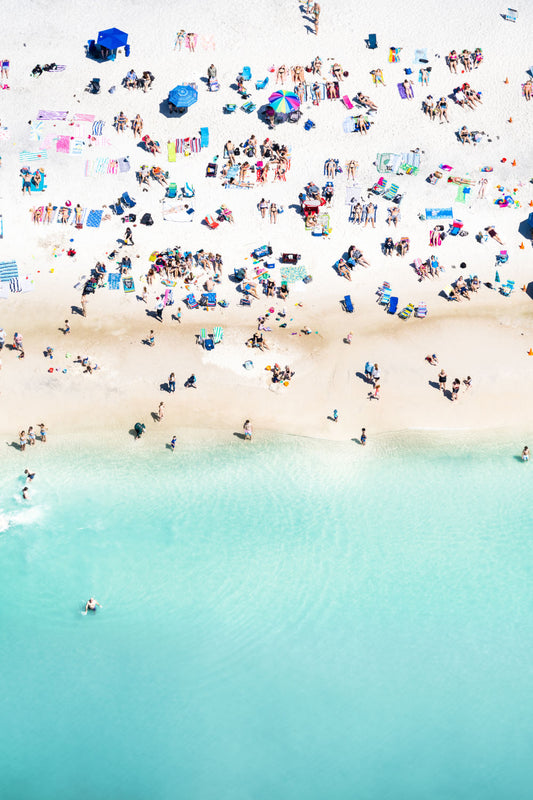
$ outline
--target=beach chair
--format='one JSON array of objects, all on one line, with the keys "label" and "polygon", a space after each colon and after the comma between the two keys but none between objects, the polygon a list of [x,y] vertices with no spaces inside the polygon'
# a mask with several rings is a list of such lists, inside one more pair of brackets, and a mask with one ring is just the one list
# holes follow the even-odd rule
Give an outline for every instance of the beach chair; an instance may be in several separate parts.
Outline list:
[{"label": "beach chair", "polygon": [[496,257],[496,262],[497,264],[501,264],[505,263],[509,260],[509,256],[507,251],[506,250],[504,251],[500,251],[500,252]]},{"label": "beach chair", "polygon": [[377,194],[382,194],[386,190],[388,181],[382,177],[367,191]]},{"label": "beach chair", "polygon": [[341,98],[343,103],[347,109],[353,109],[354,105],[353,104],[348,96],[349,95],[345,95]]},{"label": "beach chair", "polygon": [[238,105],[229,103],[225,105],[223,109],[225,113],[229,114],[235,112],[237,108],[237,106]]},{"label": "beach chair", "polygon": [[448,285],[442,288],[447,300],[452,300],[456,299],[452,285]]},{"label": "beach chair", "polygon": [[207,338],[206,336],[206,332],[205,328],[202,328],[198,337],[197,341],[200,345],[204,346]]},{"label": "beach chair", "polygon": [[390,288],[389,290],[385,290],[382,292],[378,302],[379,302],[380,305],[388,306],[391,299],[391,293]]},{"label": "beach chair", "polygon": [[269,81],[269,77],[268,76],[262,80],[258,81],[256,81],[256,90],[260,90],[265,88],[267,85]]},{"label": "beach chair", "polygon": [[131,197],[127,191],[124,191],[121,198],[120,199],[123,205],[124,205],[129,208],[132,208],[136,205],[136,201],[132,198]]},{"label": "beach chair", "polygon": [[194,309],[198,308],[198,302],[195,297],[193,293],[190,293],[185,299],[185,303],[186,303],[189,309]]},{"label": "beach chair", "polygon": [[187,182],[186,182],[184,187],[182,189],[182,196],[185,198],[191,198],[195,196],[195,191],[193,187]]},{"label": "beach chair", "polygon": [[209,163],[206,168],[206,177],[216,177],[218,169],[218,165],[215,163]]},{"label": "beach chair", "polygon": [[395,184],[391,183],[388,189],[382,195],[383,199],[389,200],[393,200],[398,194],[399,190],[399,186]]},{"label": "beach chair", "polygon": [[372,50],[377,48],[378,47],[377,42],[377,35],[375,34],[370,34],[369,33],[367,41],[366,39],[367,48]]},{"label": "beach chair", "polygon": [[509,280],[508,279],[507,283],[500,286],[500,293],[501,293],[505,296],[509,296],[512,292],[514,289],[515,285],[515,281]]},{"label": "beach chair", "polygon": [[343,300],[343,303],[345,311],[349,313],[353,313],[354,309],[352,301],[350,295],[346,295]]},{"label": "beach chair", "polygon": [[204,342],[204,348],[207,352],[208,351],[214,350],[215,344],[212,338],[207,338]]},{"label": "beach chair", "polygon": [[210,229],[216,229],[219,225],[219,223],[211,216],[206,216],[203,221]]},{"label": "beach chair", "polygon": [[214,344],[217,344],[222,342],[223,338],[223,328],[220,326],[215,326],[213,332],[213,340]]},{"label": "beach chair", "polygon": [[177,194],[177,184],[175,183],[170,183],[167,189],[167,194],[165,195],[169,198],[176,198]]},{"label": "beach chair", "polygon": [[203,293],[201,296],[204,303],[207,308],[216,308],[216,293],[208,292],[210,293]]},{"label": "beach chair", "polygon": [[510,8],[508,8],[507,12],[503,15],[504,19],[508,21],[511,21],[516,22],[518,13],[518,11],[514,9]]},{"label": "beach chair", "polygon": [[110,207],[113,213],[118,216],[122,216],[124,213],[124,209],[122,205],[121,206],[121,201],[120,199],[114,204],[110,204]]},{"label": "beach chair", "polygon": [[452,236],[456,236],[459,234],[463,227],[463,223],[462,222],[458,220],[454,220],[451,225],[451,227],[449,233]]},{"label": "beach chair", "polygon": [[200,128],[200,144],[201,148],[206,147],[209,145],[209,131],[208,127],[204,127]]},{"label": "beach chair", "polygon": [[245,68],[244,66],[241,73],[240,73],[243,79],[247,81],[251,79],[252,75],[251,70],[249,66],[245,66]]},{"label": "beach chair", "polygon": [[256,108],[256,105],[254,104],[250,101],[247,102],[241,106],[241,108],[245,113],[249,114],[253,112]]},{"label": "beach chair", "polygon": [[272,248],[268,245],[263,245],[253,250],[251,254],[256,260],[272,254]]},{"label": "beach chair", "polygon": [[245,296],[247,297],[241,297],[240,300],[240,305],[247,306],[251,306],[251,302],[252,302],[249,296]]},{"label": "beach chair", "polygon": [[424,302],[420,302],[415,310],[415,317],[419,318],[423,318],[427,316],[427,306]]},{"label": "beach chair", "polygon": [[397,296],[392,296],[390,299],[387,311],[387,313],[392,314],[392,315],[396,314],[397,309],[399,300]]},{"label": "beach chair", "polygon": [[305,122],[304,127],[304,128],[307,132],[308,131],[315,127],[315,123],[311,120],[309,119]]},{"label": "beach chair", "polygon": [[398,315],[401,319],[405,319],[410,318],[414,311],[414,305],[410,303],[403,309],[402,310]]}]

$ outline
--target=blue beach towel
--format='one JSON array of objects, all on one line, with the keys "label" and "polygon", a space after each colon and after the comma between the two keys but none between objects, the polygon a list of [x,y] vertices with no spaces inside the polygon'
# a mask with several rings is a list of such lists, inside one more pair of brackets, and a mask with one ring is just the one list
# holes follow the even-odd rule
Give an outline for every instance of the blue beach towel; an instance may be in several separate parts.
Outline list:
[{"label": "blue beach towel", "polygon": [[108,273],[108,288],[111,290],[119,290],[120,286],[120,281],[121,277],[120,273]]},{"label": "blue beach towel", "polygon": [[14,278],[18,278],[18,267],[16,261],[9,261],[5,262],[0,262],[0,282],[9,281]]},{"label": "blue beach towel", "polygon": [[96,210],[90,210],[87,219],[86,223],[86,227],[91,227],[98,228],[100,225],[103,213],[103,210],[100,209]]},{"label": "blue beach towel", "polygon": [[425,66],[428,61],[427,54],[427,48],[422,48],[420,49],[416,49],[413,64],[417,65],[421,64]]},{"label": "blue beach towel", "polygon": [[426,208],[425,213],[426,219],[446,219],[450,218],[453,219],[453,211],[451,207],[449,208]]}]

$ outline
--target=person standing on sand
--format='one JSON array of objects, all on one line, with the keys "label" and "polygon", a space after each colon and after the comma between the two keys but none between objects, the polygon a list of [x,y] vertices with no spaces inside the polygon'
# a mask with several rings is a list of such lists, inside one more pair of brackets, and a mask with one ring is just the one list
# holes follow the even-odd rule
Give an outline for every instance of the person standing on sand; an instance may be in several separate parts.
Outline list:
[{"label": "person standing on sand", "polygon": [[158,412],[158,420],[160,421],[163,419],[164,415],[164,403],[162,400],[159,405]]},{"label": "person standing on sand", "polygon": [[457,377],[453,382],[452,389],[452,401],[456,401],[457,400],[460,387],[460,381]]},{"label": "person standing on sand", "polygon": [[169,376],[168,382],[169,388],[169,392],[174,393],[175,391],[175,375],[173,371]]},{"label": "person standing on sand", "polygon": [[82,314],[85,318],[87,315],[87,296],[82,294],[81,301]]},{"label": "person standing on sand", "polygon": [[157,300],[156,309],[156,315],[160,322],[163,322],[163,316],[164,302],[162,298],[158,297],[155,299]]},{"label": "person standing on sand", "polygon": [[333,414],[333,421],[336,422],[338,421],[338,410],[336,409],[334,409]]},{"label": "person standing on sand", "polygon": [[20,451],[24,452],[26,447],[27,440],[26,433],[23,429],[19,435],[19,447]]},{"label": "person standing on sand", "polygon": [[47,432],[44,423],[39,423],[40,433],[40,438],[42,443],[45,443],[47,440]]},{"label": "person standing on sand", "polygon": [[173,435],[173,436],[170,443],[170,447],[172,451],[173,452],[174,452],[177,438],[176,435]]},{"label": "person standing on sand", "polygon": [[363,428],[362,429],[360,437],[360,442],[362,446],[365,446],[367,441],[366,430],[367,429]]},{"label": "person standing on sand", "polygon": [[445,395],[447,377],[446,373],[444,369],[441,369],[438,376],[439,390],[441,390]]},{"label": "person standing on sand", "polygon": [[244,435],[244,440],[247,441],[251,441],[252,439],[252,435],[253,431],[251,422],[247,419],[244,423],[243,425]]}]

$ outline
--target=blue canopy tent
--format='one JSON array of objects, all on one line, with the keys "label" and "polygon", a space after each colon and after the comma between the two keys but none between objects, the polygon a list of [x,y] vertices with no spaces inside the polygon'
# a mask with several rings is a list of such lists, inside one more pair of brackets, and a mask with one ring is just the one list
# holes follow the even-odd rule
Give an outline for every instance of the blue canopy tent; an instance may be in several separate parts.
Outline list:
[{"label": "blue canopy tent", "polygon": [[125,55],[129,56],[131,47],[127,44],[128,40],[128,34],[116,28],[110,28],[99,32],[97,41],[89,40],[88,45],[88,54],[94,57],[104,60],[115,60],[117,49],[124,46]]},{"label": "blue canopy tent", "polygon": [[197,89],[193,86],[185,84],[177,86],[169,92],[168,101],[170,107],[174,106],[177,109],[182,109],[190,107],[197,102],[198,96]]}]

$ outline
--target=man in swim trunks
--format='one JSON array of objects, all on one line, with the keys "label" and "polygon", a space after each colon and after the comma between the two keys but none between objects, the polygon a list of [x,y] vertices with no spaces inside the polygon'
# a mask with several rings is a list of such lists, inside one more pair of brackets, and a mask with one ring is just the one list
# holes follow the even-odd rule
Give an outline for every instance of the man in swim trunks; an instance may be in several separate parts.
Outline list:
[{"label": "man in swim trunks", "polygon": [[88,610],[95,611],[96,611],[96,606],[102,607],[101,604],[92,597],[89,599],[86,604],[85,610],[86,614]]},{"label": "man in swim trunks", "polygon": [[134,427],[135,435],[135,439],[139,439],[141,437],[144,432],[145,428],[145,424],[143,423],[137,422]]}]

